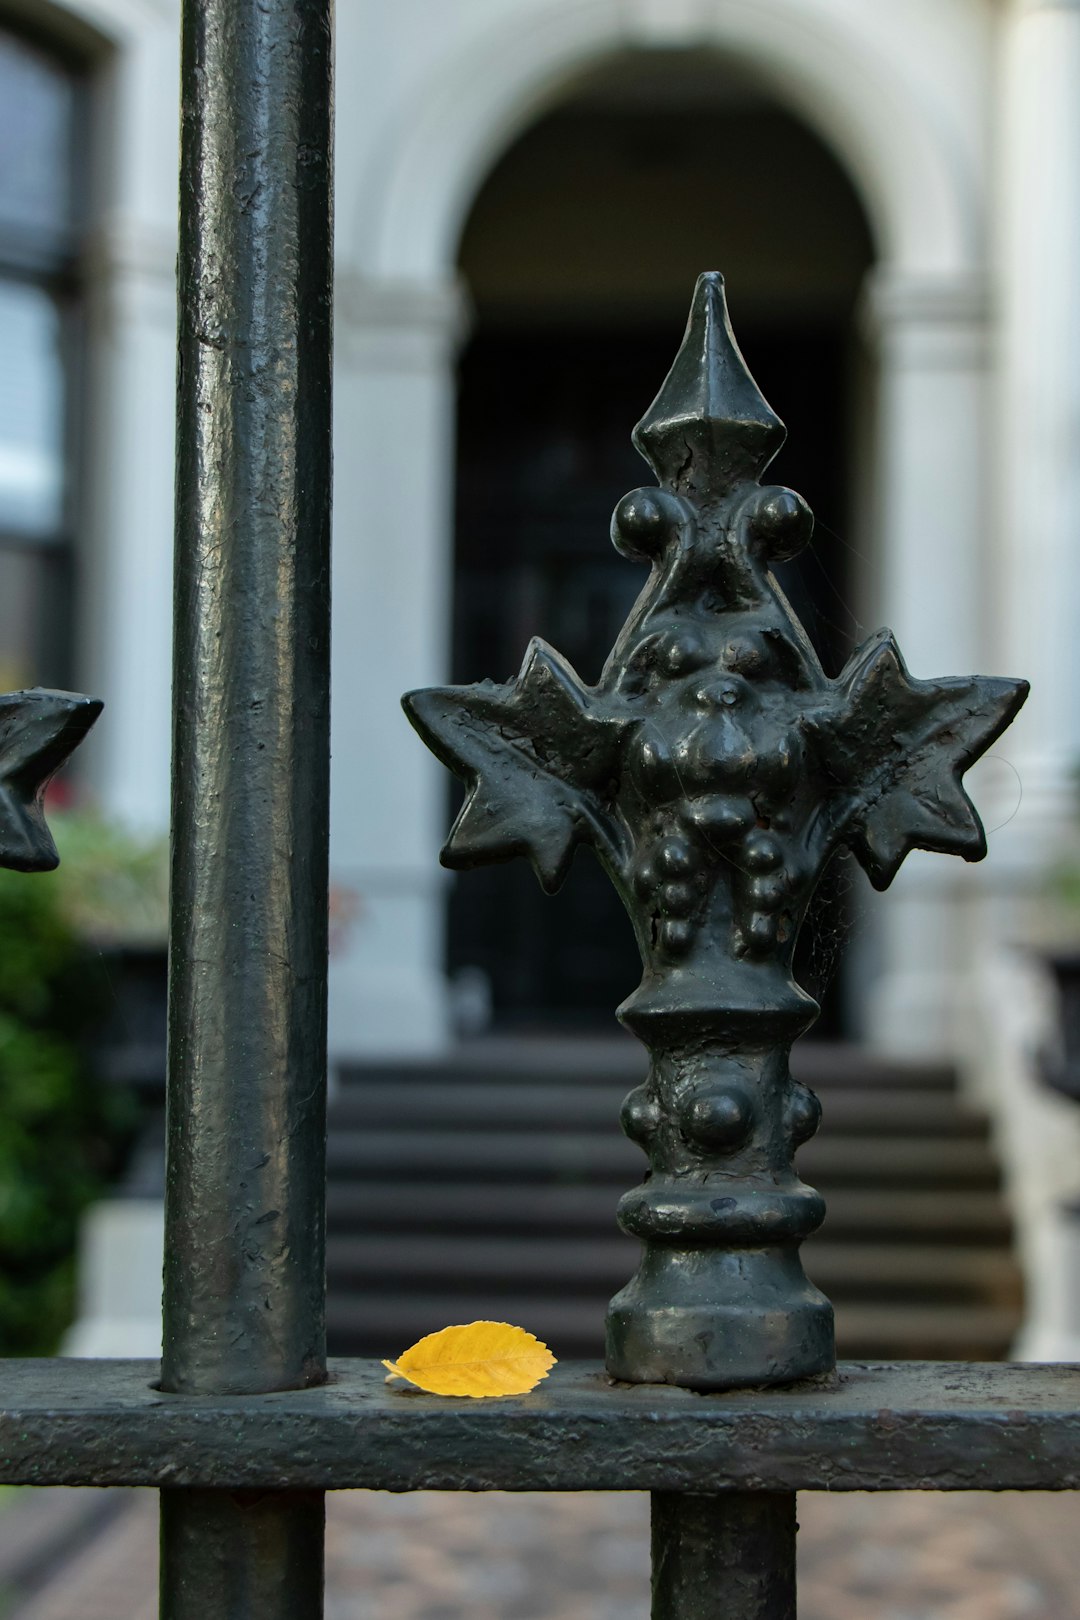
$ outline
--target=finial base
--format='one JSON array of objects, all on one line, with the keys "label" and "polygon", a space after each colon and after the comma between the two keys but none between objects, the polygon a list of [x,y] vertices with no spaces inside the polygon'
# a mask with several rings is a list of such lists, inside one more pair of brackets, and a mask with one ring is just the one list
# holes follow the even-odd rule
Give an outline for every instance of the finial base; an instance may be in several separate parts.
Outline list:
[{"label": "finial base", "polygon": [[611,1377],[629,1383],[665,1383],[706,1392],[750,1386],[792,1383],[828,1372],[835,1366],[834,1316],[830,1301],[806,1278],[795,1246],[742,1250],[647,1248],[637,1274],[609,1305],[606,1327],[606,1368]]}]

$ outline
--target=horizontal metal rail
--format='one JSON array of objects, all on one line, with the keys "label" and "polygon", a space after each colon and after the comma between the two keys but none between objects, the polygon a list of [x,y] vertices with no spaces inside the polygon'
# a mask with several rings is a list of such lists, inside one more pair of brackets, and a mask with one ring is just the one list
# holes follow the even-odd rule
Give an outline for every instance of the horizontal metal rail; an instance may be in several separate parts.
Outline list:
[{"label": "horizontal metal rail", "polygon": [[613,1385],[598,1364],[564,1363],[530,1396],[492,1401],[446,1400],[387,1383],[375,1361],[332,1361],[326,1387],[251,1396],[170,1396],[156,1389],[157,1363],[29,1360],[4,1364],[0,1419],[0,1479],[25,1485],[85,1484],[300,1491],[324,1488],[511,1490],[646,1490],[695,1494],[813,1490],[1080,1489],[1080,1367],[947,1363],[841,1364],[835,1381],[783,1390],[698,1395],[673,1387]]}]

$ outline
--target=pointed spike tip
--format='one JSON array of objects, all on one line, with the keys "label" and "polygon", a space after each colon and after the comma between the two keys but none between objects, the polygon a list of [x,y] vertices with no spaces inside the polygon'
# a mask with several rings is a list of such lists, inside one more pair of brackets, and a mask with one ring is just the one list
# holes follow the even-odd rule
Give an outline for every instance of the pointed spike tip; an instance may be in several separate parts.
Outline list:
[{"label": "pointed spike tip", "polygon": [[786,435],[784,426],[766,402],[749,371],[732,332],[722,273],[713,270],[698,277],[683,342],[657,397],[633,433],[633,443],[654,470],[661,485],[681,495],[721,494],[736,483],[757,478],[780,449]]}]

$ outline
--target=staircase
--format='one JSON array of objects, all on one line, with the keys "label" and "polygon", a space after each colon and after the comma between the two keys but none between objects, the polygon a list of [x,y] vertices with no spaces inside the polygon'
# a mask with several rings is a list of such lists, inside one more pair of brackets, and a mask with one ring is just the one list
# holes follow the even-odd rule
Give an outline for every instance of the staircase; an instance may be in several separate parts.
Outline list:
[{"label": "staircase", "polygon": [[[358,1067],[343,1073],[330,1111],[328,1213],[329,1329],[332,1353],[393,1356],[423,1334],[453,1322],[489,1317],[526,1325],[563,1357],[601,1355],[605,1302],[634,1271],[639,1245],[619,1232],[613,1214],[619,1194],[641,1180],[646,1160],[617,1126],[621,1098],[644,1076],[644,1054],[635,1041],[616,1039],[487,1039],[463,1046],[438,1064]],[[795,1052],[792,1070],[819,1094],[825,1111],[821,1133],[798,1153],[798,1170],[828,1201],[826,1224],[803,1247],[806,1270],[836,1305],[839,1354],[847,1358],[997,1359],[1005,1355],[1021,1319],[1021,1283],[986,1120],[961,1102],[950,1067],[886,1060],[852,1046],[805,1042]]]}]

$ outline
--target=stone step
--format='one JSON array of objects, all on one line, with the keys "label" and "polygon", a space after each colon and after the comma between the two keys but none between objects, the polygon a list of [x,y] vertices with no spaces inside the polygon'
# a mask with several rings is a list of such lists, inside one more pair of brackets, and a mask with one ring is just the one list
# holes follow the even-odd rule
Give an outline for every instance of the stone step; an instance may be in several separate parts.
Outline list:
[{"label": "stone step", "polygon": [[[328,1172],[331,1177],[395,1178],[400,1175],[430,1176],[441,1181],[615,1182],[629,1186],[640,1179],[643,1166],[641,1151],[620,1134],[516,1130],[419,1131],[374,1129],[367,1132],[334,1128],[328,1139]],[[994,1188],[1000,1179],[998,1165],[987,1141],[875,1135],[819,1135],[799,1151],[798,1172],[813,1184],[818,1180],[834,1185],[937,1185]]]},{"label": "stone step", "polygon": [[[353,1179],[332,1181],[328,1190],[328,1217],[331,1233],[453,1232],[551,1234],[616,1233],[615,1210],[619,1189],[601,1185],[531,1185],[524,1197],[519,1184],[438,1184],[405,1179],[389,1183]],[[919,1190],[877,1188],[828,1190],[824,1232],[848,1240],[903,1237],[906,1233],[924,1244],[1007,1245],[1012,1227],[998,1194],[984,1191]]]},{"label": "stone step", "polygon": [[[328,1240],[327,1267],[332,1288],[445,1290],[449,1279],[463,1298],[473,1291],[491,1299],[507,1294],[548,1290],[568,1296],[579,1294],[610,1296],[625,1282],[637,1264],[640,1248],[629,1238],[554,1238],[540,1234],[533,1239],[493,1236],[344,1236],[334,1233]],[[809,1276],[826,1293],[852,1299],[970,1300],[1016,1307],[1019,1302],[1019,1275],[1008,1250],[952,1245],[930,1250],[919,1244],[840,1243],[824,1238],[811,1238],[802,1250]]]},{"label": "stone step", "polygon": [[[338,1077],[341,1094],[385,1081],[394,1086],[431,1082],[451,1086],[478,1082],[525,1090],[560,1080],[577,1088],[613,1086],[628,1089],[642,1081],[648,1068],[644,1047],[627,1035],[610,1037],[552,1038],[488,1037],[459,1045],[439,1059],[341,1066]],[[946,1063],[888,1058],[854,1044],[806,1040],[796,1043],[790,1059],[794,1076],[817,1089],[912,1089],[953,1093],[956,1072]]]},{"label": "stone step", "polygon": [[[330,1117],[329,1254],[331,1345],[342,1352],[386,1354],[449,1322],[490,1316],[527,1325],[563,1356],[600,1356],[605,1303],[635,1269],[638,1248],[618,1232],[614,1211],[620,1194],[641,1183],[645,1157],[617,1128],[622,1098],[645,1075],[646,1057],[636,1041],[618,1036],[610,1039],[487,1039],[459,1047],[445,1062],[379,1066],[352,1073],[338,1086]],[[793,1055],[792,1070],[823,1097],[824,1129],[798,1153],[799,1173],[826,1196],[827,1220],[803,1250],[809,1274],[835,1302],[841,1355],[997,1358],[1005,1353],[1019,1326],[1021,1279],[1010,1248],[1011,1224],[999,1191],[999,1171],[984,1117],[962,1103],[948,1065],[893,1061],[849,1046],[803,1041]]]},{"label": "stone step", "polygon": [[1008,1250],[1012,1234],[1012,1220],[997,1190],[979,1191],[872,1187],[862,1188],[822,1189],[826,1199],[826,1214],[821,1233],[850,1240],[874,1241],[880,1239],[898,1240],[906,1236],[921,1244],[937,1245],[954,1241],[968,1244],[1002,1245]]},{"label": "stone step", "polygon": [[[582,1085],[560,1080],[543,1080],[527,1086],[469,1079],[451,1084],[420,1071],[415,1078],[376,1077],[344,1087],[333,1103],[331,1113],[334,1133],[392,1128],[453,1131],[541,1128],[549,1132],[596,1132],[607,1137],[618,1131],[619,1112],[626,1090],[622,1082]],[[914,1088],[864,1086],[832,1090],[825,1095],[825,1125],[831,1133],[887,1132],[921,1136],[984,1137],[988,1127],[982,1115],[960,1105],[951,1093]]]},{"label": "stone step", "polygon": [[[373,1355],[392,1360],[419,1338],[452,1323],[490,1317],[527,1327],[545,1342],[560,1359],[602,1357],[605,1301],[512,1294],[486,1300],[480,1295],[470,1299],[454,1293],[415,1295],[372,1292],[331,1295],[328,1307],[328,1332],[338,1354]],[[873,1359],[890,1358],[996,1360],[1005,1356],[1016,1330],[1016,1310],[994,1305],[973,1305],[839,1302],[836,1313],[838,1353],[842,1359]]]},{"label": "stone step", "polygon": [[897,1359],[988,1361],[1006,1359],[1020,1324],[1017,1309],[990,1304],[926,1305],[840,1302],[836,1306],[838,1356],[843,1359]]}]

